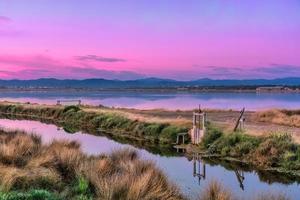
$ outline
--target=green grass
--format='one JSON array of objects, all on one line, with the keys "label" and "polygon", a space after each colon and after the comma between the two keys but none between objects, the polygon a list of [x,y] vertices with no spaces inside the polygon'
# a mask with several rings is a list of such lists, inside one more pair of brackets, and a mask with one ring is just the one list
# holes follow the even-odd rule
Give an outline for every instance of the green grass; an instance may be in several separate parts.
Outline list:
[{"label": "green grass", "polygon": [[59,196],[55,194],[47,191],[45,190],[32,190],[28,192],[13,191],[15,192],[0,193],[0,200],[62,200],[64,199],[57,197]]},{"label": "green grass", "polygon": [[187,132],[187,128],[179,127],[165,123],[149,123],[142,121],[130,119],[112,112],[94,113],[96,112],[87,112],[81,109],[81,107],[75,106],[58,106],[54,107],[46,106],[32,106],[0,104],[0,110],[1,112],[13,114],[24,114],[21,116],[15,115],[20,119],[35,119],[33,120],[51,119],[56,122],[63,122],[62,125],[67,132],[72,133],[81,130],[95,134],[101,129],[102,133],[108,132],[117,136],[136,138],[138,139],[147,140],[154,143],[171,144],[176,141],[176,135],[181,132]]},{"label": "green grass", "polygon": [[65,106],[65,107],[63,111],[64,113],[71,112],[77,112],[81,110],[80,107],[72,105],[70,106]]},{"label": "green grass", "polygon": [[75,199],[82,200],[89,200],[93,199],[93,195],[91,189],[91,187],[88,180],[81,176],[78,176],[76,182],[73,187],[75,189],[73,189],[75,193],[76,194]]},{"label": "green grass", "polygon": [[291,136],[289,134],[285,134],[275,133],[268,136],[261,137],[257,137],[248,135],[241,132],[236,132],[229,134],[224,134],[219,130],[213,127],[209,127],[209,129],[204,136],[200,146],[204,150],[205,150],[210,154],[219,155],[223,157],[227,157],[236,158],[242,160],[251,164],[257,167],[265,169],[268,168],[278,168],[286,170],[293,170],[295,171],[300,170],[300,146],[294,143]]}]

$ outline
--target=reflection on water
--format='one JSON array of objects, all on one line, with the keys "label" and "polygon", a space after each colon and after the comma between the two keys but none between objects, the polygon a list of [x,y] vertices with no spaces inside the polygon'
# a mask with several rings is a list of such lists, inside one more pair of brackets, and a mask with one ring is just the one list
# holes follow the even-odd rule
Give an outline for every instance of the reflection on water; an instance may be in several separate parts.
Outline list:
[{"label": "reflection on water", "polygon": [[194,109],[194,106],[200,104],[206,108],[229,109],[239,109],[244,107],[248,110],[255,110],[271,108],[280,108],[295,109],[300,108],[300,93],[257,93],[253,92],[249,93],[245,92],[205,92],[207,93],[189,92],[122,92],[105,91],[97,92],[86,92],[82,91],[70,92],[65,91],[61,92],[57,91],[37,92],[0,92],[0,100],[28,102],[51,104],[56,104],[56,100],[61,99],[61,100],[68,99],[81,99],[84,104],[88,104],[97,105],[101,104],[107,106],[121,107],[145,109],[161,108],[170,109]]},{"label": "reflection on water", "polygon": [[201,159],[200,155],[198,154],[194,154],[193,157],[193,175],[194,177],[198,177],[199,186],[202,178],[205,180],[206,174],[206,165],[204,161],[202,160]]},{"label": "reflection on water", "polygon": [[239,170],[234,170],[238,181],[240,185],[240,187],[244,192],[244,184],[243,183],[245,179],[244,172]]},{"label": "reflection on water", "polygon": [[[197,178],[198,180],[199,186],[200,184],[202,179],[205,180],[206,178],[206,165],[205,161],[200,157],[202,156],[198,154],[194,154],[192,159],[193,165],[193,176]],[[234,172],[238,183],[239,183],[239,187],[244,191],[244,182],[245,178],[244,171],[242,170],[237,169],[233,169]]]},{"label": "reflection on water", "polygon": [[20,129],[40,135],[45,145],[55,139],[59,140],[64,139],[79,141],[82,145],[81,147],[83,151],[89,154],[95,154],[108,153],[115,149],[124,148],[132,148],[139,152],[143,159],[149,159],[156,163],[166,174],[170,180],[176,183],[186,195],[192,199],[196,198],[204,187],[212,180],[218,180],[237,195],[245,197],[249,199],[255,194],[262,192],[278,191],[286,193],[293,199],[297,200],[300,194],[300,190],[296,180],[286,176],[275,176],[268,172],[253,171],[248,166],[244,166],[236,163],[205,158],[201,158],[199,155],[195,155],[190,158],[183,157],[173,152],[164,153],[157,150],[153,153],[141,148],[146,144],[139,144],[134,146],[127,144],[130,141],[117,142],[106,137],[92,135],[79,132],[72,134],[68,134],[62,129],[54,125],[41,123],[36,121],[18,120],[0,119],[0,126],[10,129]]}]

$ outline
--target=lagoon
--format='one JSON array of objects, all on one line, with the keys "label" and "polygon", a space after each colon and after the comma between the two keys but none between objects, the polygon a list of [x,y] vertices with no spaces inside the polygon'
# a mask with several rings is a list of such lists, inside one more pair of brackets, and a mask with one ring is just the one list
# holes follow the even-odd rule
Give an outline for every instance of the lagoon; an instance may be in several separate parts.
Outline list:
[{"label": "lagoon", "polygon": [[[156,163],[158,167],[164,171],[171,181],[177,184],[183,193],[192,199],[196,199],[201,192],[202,189],[212,180],[218,180],[240,197],[245,197],[249,199],[253,198],[253,194],[257,194],[263,192],[282,192],[288,195],[293,200],[299,199],[300,191],[300,186],[296,181],[269,174],[264,174],[260,172],[249,169],[234,168],[227,163],[220,164],[212,160],[195,160],[176,153],[174,148],[174,154],[166,156],[167,155],[153,153],[141,148],[134,147],[132,144],[124,144],[103,136],[96,136],[80,132],[72,134],[65,132],[62,128],[55,125],[43,123],[36,121],[20,120],[4,119],[0,119],[0,126],[5,129],[17,129],[24,130],[27,132],[34,133],[41,136],[43,143],[48,143],[55,139],[60,140],[64,139],[77,141],[82,144],[82,149],[85,153],[95,155],[111,152],[116,149],[125,148],[132,148],[136,150],[143,159],[149,159]],[[197,168],[196,173],[200,172],[201,175],[206,175],[199,178],[194,172],[194,161]],[[237,177],[244,177],[243,181],[239,182]],[[205,167],[205,173],[201,170]],[[198,171],[198,166],[201,169]]]},{"label": "lagoon", "polygon": [[160,109],[158,108],[173,110],[190,110],[200,105],[204,108],[221,109],[230,109],[239,110],[244,107],[248,110],[253,111],[277,108],[286,109],[300,109],[300,93],[267,93],[245,92],[165,92],[139,92],[127,91],[123,92],[119,91],[2,91],[0,94],[0,101],[26,102],[46,104],[56,104],[56,100],[81,99],[84,104],[97,105],[102,105],[112,107],[132,108],[141,109]]}]

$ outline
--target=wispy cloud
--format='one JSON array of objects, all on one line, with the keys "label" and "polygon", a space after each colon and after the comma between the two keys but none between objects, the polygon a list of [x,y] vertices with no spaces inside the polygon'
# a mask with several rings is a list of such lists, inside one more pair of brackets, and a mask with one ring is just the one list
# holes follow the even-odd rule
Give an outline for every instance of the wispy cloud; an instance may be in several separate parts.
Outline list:
[{"label": "wispy cloud", "polygon": [[193,65],[194,68],[197,73],[198,71],[198,76],[205,77],[221,79],[237,79],[260,78],[270,78],[291,77],[300,76],[300,66],[284,64],[276,64],[272,63],[266,66],[246,67],[229,67],[231,66],[226,67],[222,66],[209,66]]},{"label": "wispy cloud", "polygon": [[295,74],[296,75],[300,75],[300,66],[291,65],[283,64],[271,64],[270,66],[266,67],[261,67],[256,70],[259,72],[260,72],[268,74],[277,75],[283,75],[287,74],[291,75]]},{"label": "wispy cloud", "polygon": [[4,16],[0,16],[0,23],[5,22],[9,22],[12,20],[9,18]]},{"label": "wispy cloud", "polygon": [[78,56],[74,57],[78,60],[83,61],[89,61],[104,62],[126,62],[126,60],[121,58],[105,57],[94,55],[87,55],[83,56]]},{"label": "wispy cloud", "polygon": [[92,68],[84,68],[74,67],[70,69],[73,74],[80,74],[81,76],[88,77],[100,77],[106,79],[110,79],[129,80],[136,79],[145,78],[145,75],[129,71],[115,71],[107,70]]},{"label": "wispy cloud", "polygon": [[41,55],[35,56],[25,56],[21,57],[15,56],[0,56],[0,69],[2,64],[4,66],[12,66],[11,69],[13,70],[1,70],[0,74],[7,79],[15,79],[13,78],[22,79],[51,78],[49,77],[63,79],[68,78],[73,79],[100,78],[108,79],[131,80],[135,79],[144,78],[145,75],[130,71],[116,71],[100,69],[90,66],[78,65],[70,63],[70,64],[58,61],[50,57],[45,56]]}]

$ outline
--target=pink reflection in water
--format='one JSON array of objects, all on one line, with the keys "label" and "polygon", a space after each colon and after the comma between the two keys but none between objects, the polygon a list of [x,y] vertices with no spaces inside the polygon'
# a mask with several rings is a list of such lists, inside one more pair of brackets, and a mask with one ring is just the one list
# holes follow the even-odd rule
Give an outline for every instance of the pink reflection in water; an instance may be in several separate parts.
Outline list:
[{"label": "pink reflection in water", "polygon": [[[35,134],[41,136],[43,144],[49,143],[54,140],[63,140],[61,139],[79,141],[81,145],[83,151],[89,154],[93,154],[108,153],[115,149],[130,147],[129,145],[123,145],[108,139],[105,137],[98,136],[94,136],[89,134],[85,134],[81,132],[73,133],[75,134],[70,134],[66,133],[63,129],[59,128],[55,125],[45,124],[35,121],[22,120],[18,120],[0,119],[0,127],[5,129],[12,130],[23,130],[26,132]],[[16,125],[17,122],[17,127]]]}]

